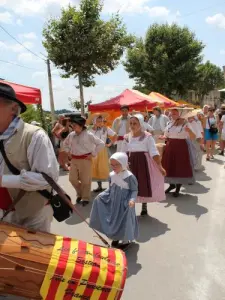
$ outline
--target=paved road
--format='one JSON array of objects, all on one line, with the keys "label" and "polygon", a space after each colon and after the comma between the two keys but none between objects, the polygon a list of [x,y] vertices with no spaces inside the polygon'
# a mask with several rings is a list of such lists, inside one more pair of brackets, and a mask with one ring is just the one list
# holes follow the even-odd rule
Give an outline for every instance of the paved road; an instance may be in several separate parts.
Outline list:
[{"label": "paved road", "polygon": [[[208,300],[220,300],[225,299],[225,186],[225,178],[224,159],[218,156],[214,161],[205,163],[206,171],[197,174],[197,183],[192,186],[185,186],[182,191],[182,196],[176,200],[170,195],[164,203],[148,205],[151,217],[140,219],[140,236],[136,245],[128,251],[127,255],[129,267],[129,273],[125,291],[123,296],[124,300]],[[53,232],[93,242],[98,242],[88,227],[80,221],[78,217],[74,216],[64,224],[53,223]],[[59,179],[62,185],[75,200],[76,195],[68,182],[68,178],[65,174]],[[80,209],[87,219],[90,212],[90,207]],[[136,213],[140,214],[140,208],[138,204]]]},{"label": "paved road", "polygon": [[[192,186],[187,186],[182,189],[182,196],[176,200],[170,195],[164,203],[148,205],[151,216],[140,220],[140,236],[137,244],[127,252],[127,256],[129,268],[128,279],[122,300],[221,300],[225,299],[225,178],[224,159],[218,156],[214,161],[205,163],[206,171],[197,174],[197,183]],[[100,243],[91,231],[76,215],[62,224],[54,222],[52,229],[54,233],[61,234],[92,242]],[[69,183],[67,174],[61,174],[60,183],[75,200],[76,195]],[[81,208],[82,213],[88,219],[91,207]],[[140,206],[137,206],[137,213],[140,214]]]}]

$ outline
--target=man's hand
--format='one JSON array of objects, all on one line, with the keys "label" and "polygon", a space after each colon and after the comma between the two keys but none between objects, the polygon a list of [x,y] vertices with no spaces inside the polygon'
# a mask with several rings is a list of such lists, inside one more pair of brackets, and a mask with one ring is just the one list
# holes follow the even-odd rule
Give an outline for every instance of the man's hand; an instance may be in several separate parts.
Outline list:
[{"label": "man's hand", "polygon": [[132,208],[135,206],[135,202],[132,200],[130,201],[129,202],[129,207]]},{"label": "man's hand", "polygon": [[92,160],[93,156],[94,155],[89,155],[84,159],[87,160]]}]

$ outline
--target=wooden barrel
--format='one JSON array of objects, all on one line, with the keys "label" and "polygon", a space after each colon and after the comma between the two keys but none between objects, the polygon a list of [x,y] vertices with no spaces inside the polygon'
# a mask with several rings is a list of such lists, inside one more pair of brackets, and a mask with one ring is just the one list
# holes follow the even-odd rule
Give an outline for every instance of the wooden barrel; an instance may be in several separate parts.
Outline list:
[{"label": "wooden barrel", "polygon": [[127,271],[127,264],[125,256],[122,251],[115,249],[107,248],[87,243],[82,241],[46,233],[34,232],[6,223],[0,223],[0,294],[6,294],[19,296],[31,299],[41,299],[46,300],[63,299],[67,300],[71,299],[98,300],[112,300],[121,298],[125,283]]}]

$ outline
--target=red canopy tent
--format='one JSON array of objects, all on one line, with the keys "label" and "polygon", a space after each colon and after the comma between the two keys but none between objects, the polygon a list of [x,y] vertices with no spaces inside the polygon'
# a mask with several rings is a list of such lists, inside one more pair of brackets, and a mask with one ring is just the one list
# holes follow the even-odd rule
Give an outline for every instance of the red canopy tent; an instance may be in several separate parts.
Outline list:
[{"label": "red canopy tent", "polygon": [[112,98],[111,99],[101,103],[90,105],[89,106],[89,111],[94,112],[99,112],[113,110],[119,110],[122,105],[129,105],[131,111],[132,110],[139,110],[152,109],[155,105],[160,104],[163,102],[161,100],[157,101],[150,96],[144,94],[138,91],[134,90],[126,89],[125,91],[116,97]]},{"label": "red canopy tent", "polygon": [[1,83],[4,83],[10,85],[15,91],[17,98],[23,102],[25,104],[41,104],[42,102],[41,92],[40,89],[35,88],[21,85],[15,83],[4,81],[6,80],[0,80]]}]

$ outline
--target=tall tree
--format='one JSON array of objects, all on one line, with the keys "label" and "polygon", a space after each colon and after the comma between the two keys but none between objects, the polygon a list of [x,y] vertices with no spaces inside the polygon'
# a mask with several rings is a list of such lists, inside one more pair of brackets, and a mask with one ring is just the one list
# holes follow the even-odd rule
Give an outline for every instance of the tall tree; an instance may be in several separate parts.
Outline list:
[{"label": "tall tree", "polygon": [[56,66],[64,71],[63,77],[73,77],[78,78],[80,92],[81,106],[81,112],[84,113],[84,97],[83,86],[88,87],[95,85],[94,76],[108,73],[110,71],[114,70],[119,63],[122,56],[126,48],[130,46],[133,41],[133,37],[127,34],[126,29],[118,15],[112,16],[108,22],[101,19],[102,5],[100,0],[82,0],[79,8],[70,6],[66,9],[62,9],[61,19],[51,19],[46,25],[43,31],[44,40],[43,44],[47,51],[49,58]]},{"label": "tall tree", "polygon": [[141,90],[146,89],[149,91],[155,91],[160,92],[171,98],[175,94],[182,96],[186,94],[188,90],[193,88],[198,75],[197,68],[202,59],[201,53],[204,47],[203,43],[196,39],[195,34],[185,27],[180,27],[176,24],[170,25],[166,24],[162,25],[154,24],[148,29],[145,39],[136,39],[135,46],[128,50],[126,61],[124,64],[126,70],[131,78],[135,79],[136,84]]},{"label": "tall tree", "polygon": [[197,82],[196,83],[196,90],[199,97],[200,103],[201,105],[203,102],[204,96],[205,96],[211,91],[221,87],[225,84],[224,75],[224,74],[221,68],[213,64],[209,61],[208,61],[204,64],[200,64],[198,67],[198,74],[199,78]]}]

